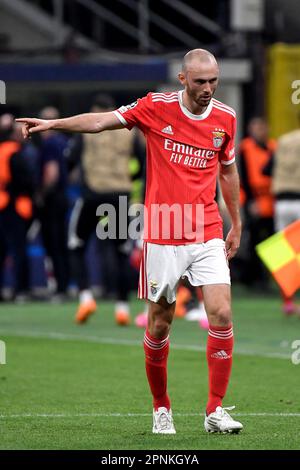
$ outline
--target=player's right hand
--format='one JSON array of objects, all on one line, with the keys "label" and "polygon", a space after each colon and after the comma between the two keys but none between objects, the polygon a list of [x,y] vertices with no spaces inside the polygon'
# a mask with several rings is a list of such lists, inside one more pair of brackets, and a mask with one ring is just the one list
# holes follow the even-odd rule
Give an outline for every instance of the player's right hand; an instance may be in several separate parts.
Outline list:
[{"label": "player's right hand", "polygon": [[50,129],[51,127],[51,122],[52,121],[35,118],[19,118],[15,121],[23,124],[22,128],[22,132],[24,139],[28,138],[31,134],[38,132],[42,132]]}]

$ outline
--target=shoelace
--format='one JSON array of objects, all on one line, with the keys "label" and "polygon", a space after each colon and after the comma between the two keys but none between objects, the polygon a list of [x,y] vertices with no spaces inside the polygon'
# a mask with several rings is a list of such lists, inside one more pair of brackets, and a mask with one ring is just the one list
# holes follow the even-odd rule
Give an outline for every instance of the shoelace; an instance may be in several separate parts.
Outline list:
[{"label": "shoelace", "polygon": [[170,419],[167,414],[166,412],[162,412],[159,417],[158,420],[161,428],[164,429],[168,429],[170,425]]},{"label": "shoelace", "polygon": [[236,406],[230,406],[232,407],[227,407],[221,408],[220,417],[219,419],[223,418],[224,416],[229,419],[232,420],[234,419],[229,415],[230,414],[226,411],[230,411],[236,408],[234,407]]}]

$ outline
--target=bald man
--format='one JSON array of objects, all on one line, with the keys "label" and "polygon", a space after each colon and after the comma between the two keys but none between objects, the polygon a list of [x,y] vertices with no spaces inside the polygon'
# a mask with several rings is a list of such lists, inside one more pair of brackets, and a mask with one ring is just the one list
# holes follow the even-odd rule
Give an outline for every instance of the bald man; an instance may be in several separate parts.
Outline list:
[{"label": "bald man", "polygon": [[[234,145],[236,118],[234,109],[213,98],[219,79],[219,68],[215,57],[204,49],[195,49],[186,54],[178,77],[183,89],[170,93],[152,93],[112,112],[87,114],[57,120],[21,119],[25,138],[32,133],[54,129],[76,132],[99,132],[127,127],[130,131],[135,125],[141,129],[147,139],[147,176],[145,206],[144,246],[140,272],[139,297],[149,301],[148,326],[145,333],[144,344],[146,372],[153,399],[153,434],[176,434],[167,387],[167,363],[169,348],[169,333],[174,314],[177,285],[181,277],[187,277],[192,286],[201,286],[210,327],[207,344],[207,358],[209,373],[209,391],[204,427],[206,432],[237,433],[244,427],[232,418],[222,404],[229,380],[232,362],[233,340],[230,288],[230,275],[228,262],[236,253],[240,244],[241,224],[239,209],[239,180],[235,162]],[[216,182],[218,171],[223,195],[233,224],[224,242],[223,238],[222,222],[215,199]]]}]

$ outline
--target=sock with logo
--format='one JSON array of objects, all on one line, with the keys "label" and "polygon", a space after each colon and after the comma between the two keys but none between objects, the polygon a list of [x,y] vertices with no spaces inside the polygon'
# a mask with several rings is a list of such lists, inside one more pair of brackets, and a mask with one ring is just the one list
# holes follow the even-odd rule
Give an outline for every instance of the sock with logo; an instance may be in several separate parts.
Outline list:
[{"label": "sock with logo", "polygon": [[170,400],[167,393],[167,362],[169,350],[169,336],[162,339],[157,339],[151,336],[147,330],[144,337],[145,364],[148,381],[153,398],[153,404],[155,411],[160,407],[166,407],[169,411],[170,407]]},{"label": "sock with logo", "polygon": [[209,393],[207,407],[206,409],[207,415],[215,411],[217,406],[222,406],[222,400],[225,395],[227,388],[230,376],[232,364],[232,355],[234,342],[232,325],[225,327],[216,327],[210,325],[208,333],[207,348],[207,359],[209,375]]}]

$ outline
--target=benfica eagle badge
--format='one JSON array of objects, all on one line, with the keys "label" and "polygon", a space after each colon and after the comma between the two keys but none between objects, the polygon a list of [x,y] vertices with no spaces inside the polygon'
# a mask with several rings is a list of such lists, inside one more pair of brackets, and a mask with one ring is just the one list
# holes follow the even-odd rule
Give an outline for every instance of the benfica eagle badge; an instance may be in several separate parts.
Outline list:
[{"label": "benfica eagle badge", "polygon": [[221,129],[216,129],[216,130],[212,132],[213,136],[213,144],[215,148],[220,148],[222,145],[224,141],[225,131]]}]

